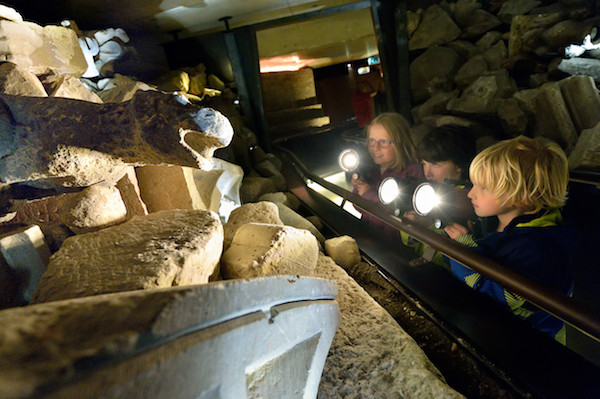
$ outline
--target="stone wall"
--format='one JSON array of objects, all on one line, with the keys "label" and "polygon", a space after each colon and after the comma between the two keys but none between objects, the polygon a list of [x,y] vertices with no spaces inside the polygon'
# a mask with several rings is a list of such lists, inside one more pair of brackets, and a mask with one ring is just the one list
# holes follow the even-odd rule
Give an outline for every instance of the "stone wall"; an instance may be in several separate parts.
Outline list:
[{"label": "stone wall", "polygon": [[[409,11],[407,27],[409,37],[411,89],[414,108],[412,112],[417,134],[428,126],[454,123],[471,127],[479,139],[479,149],[497,140],[522,135],[547,137],[559,143],[571,158],[571,167],[598,167],[599,148],[592,144],[600,117],[597,112],[600,102],[596,82],[600,77],[598,73],[598,50],[585,50],[580,45],[588,38],[589,45],[595,43],[600,19],[595,1],[561,1],[548,2],[512,0],[485,2],[474,0],[460,0],[455,2],[440,2],[425,9]],[[586,129],[593,129],[584,135]]]}]

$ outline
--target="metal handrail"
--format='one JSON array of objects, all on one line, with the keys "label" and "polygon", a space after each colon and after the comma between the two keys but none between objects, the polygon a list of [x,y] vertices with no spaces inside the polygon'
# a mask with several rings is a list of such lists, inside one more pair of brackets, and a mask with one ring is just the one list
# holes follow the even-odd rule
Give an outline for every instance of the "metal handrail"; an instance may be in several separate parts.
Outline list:
[{"label": "metal handrail", "polygon": [[295,166],[304,180],[309,179],[330,191],[343,198],[343,202],[349,201],[390,226],[405,233],[451,258],[476,272],[478,272],[509,290],[523,297],[539,308],[547,312],[583,333],[596,341],[600,342],[600,316],[586,306],[567,296],[559,293],[521,274],[424,227],[404,222],[399,218],[388,213],[383,209],[375,204],[359,196],[333,184],[307,170],[295,154],[284,148],[278,147],[293,158]]}]

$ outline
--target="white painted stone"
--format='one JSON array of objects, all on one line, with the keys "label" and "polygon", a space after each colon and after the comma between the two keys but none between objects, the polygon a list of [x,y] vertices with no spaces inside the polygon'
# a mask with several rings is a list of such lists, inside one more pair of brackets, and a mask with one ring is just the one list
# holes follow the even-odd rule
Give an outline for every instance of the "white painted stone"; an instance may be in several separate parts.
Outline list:
[{"label": "white painted stone", "polygon": [[284,225],[284,224],[279,217],[279,211],[277,207],[273,202],[265,201],[260,201],[258,202],[245,204],[235,209],[230,213],[228,221],[224,226],[224,251],[228,249],[237,231],[242,225],[253,222],[280,225]]},{"label": "white painted stone", "polygon": [[21,281],[22,287],[20,287],[23,297],[26,302],[30,301],[40,282],[42,276],[45,271],[49,260],[50,254],[49,250],[44,240],[44,236],[39,226],[34,225],[14,230],[0,237],[0,251],[6,262],[11,269],[16,272]]},{"label": "white painted stone", "polygon": [[342,322],[334,338],[323,372],[319,389],[319,399],[357,398],[366,399],[397,398],[426,399],[436,398],[463,399],[464,397],[446,384],[444,378],[418,345],[397,323],[389,313],[383,308],[354,280],[328,257],[320,254],[314,276],[335,281],[339,290],[337,299],[342,315]]},{"label": "white painted stone", "polygon": [[119,190],[115,187],[98,184],[86,188],[75,195],[71,196],[67,202],[63,205],[59,211],[61,221],[76,234],[81,234],[107,227],[125,220],[127,213],[127,209],[124,203]]},{"label": "white painted stone", "polygon": [[238,229],[230,246],[221,258],[221,270],[223,277],[228,279],[257,277],[288,274],[310,276],[314,272],[319,251],[317,242],[314,236],[308,231],[291,227],[259,223],[249,223],[243,225]]},{"label": "white painted stone", "polygon": [[91,78],[99,76],[99,72],[96,66],[94,61],[94,57],[98,54],[99,50],[99,46],[96,40],[92,38],[85,37],[81,37],[77,39],[87,64],[87,68],[82,77],[87,78]]},{"label": "white painted stone", "polygon": [[[337,292],[335,283],[327,280],[288,276],[247,280],[223,281],[201,285],[103,295],[15,308],[0,312],[0,397],[9,399],[33,396],[45,386],[51,385],[55,388],[50,397],[90,399],[127,398],[135,399],[158,398],[182,399],[187,398],[259,398],[316,399],[320,378],[331,341],[340,322],[340,316],[335,299]],[[76,372],[79,378],[70,379]],[[85,362],[86,368],[77,367]]]},{"label": "white painted stone", "polygon": [[212,212],[196,210],[176,210],[159,212],[133,218],[127,222],[91,233],[69,237],[52,257],[33,299],[36,303],[123,291],[168,287],[180,285],[201,284],[208,282],[210,277],[217,274],[223,243],[223,230],[218,216]]},{"label": "white painted stone", "polygon": [[351,267],[361,262],[361,257],[359,248],[354,238],[347,236],[339,236],[341,237],[336,237],[326,240],[324,244],[326,254],[331,257],[334,262],[339,265],[345,267]]}]

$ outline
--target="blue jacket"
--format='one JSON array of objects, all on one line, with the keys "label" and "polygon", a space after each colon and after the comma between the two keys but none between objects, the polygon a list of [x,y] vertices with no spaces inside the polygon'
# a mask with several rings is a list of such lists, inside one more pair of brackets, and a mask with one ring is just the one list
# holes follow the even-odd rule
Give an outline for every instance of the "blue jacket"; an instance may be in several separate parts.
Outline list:
[{"label": "blue jacket", "polygon": [[[533,215],[523,215],[516,218],[501,232],[494,232],[477,241],[471,241],[474,250],[505,266],[510,268],[535,281],[566,295],[571,295],[573,290],[572,267],[571,262],[576,249],[576,240],[574,232],[564,224],[559,210],[543,211]],[[520,296],[509,291],[478,273],[472,271],[454,260],[450,260],[452,273],[477,291],[484,293],[509,307],[515,315],[527,320],[543,332],[548,333],[564,344],[564,323],[545,312],[540,310]],[[463,236],[456,240],[467,245],[468,236]]]}]

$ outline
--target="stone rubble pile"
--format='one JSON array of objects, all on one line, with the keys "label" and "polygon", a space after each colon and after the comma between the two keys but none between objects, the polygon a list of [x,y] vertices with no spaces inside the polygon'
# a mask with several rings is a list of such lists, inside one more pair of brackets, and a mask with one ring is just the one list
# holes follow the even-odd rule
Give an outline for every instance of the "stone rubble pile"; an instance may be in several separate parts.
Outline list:
[{"label": "stone rubble pile", "polygon": [[[486,2],[475,0],[459,0],[455,2],[444,2],[406,13],[409,38],[411,91],[414,105],[412,112],[417,134],[428,126],[454,123],[471,127],[479,136],[479,149],[498,140],[521,135],[540,136],[555,140],[570,156],[570,168],[598,168],[600,164],[600,149],[597,138],[600,119],[600,97],[596,84],[600,79],[600,50],[593,48],[597,40],[599,19],[596,2],[562,0],[551,2],[512,0]],[[588,50],[581,47],[586,38],[592,48]]]},{"label": "stone rubble pile", "polygon": [[[227,92],[212,98],[206,89],[220,84],[209,77],[194,83],[194,73],[185,94],[179,89],[175,95],[126,77],[113,76],[123,84],[96,93],[80,80],[90,68],[90,54],[97,70],[105,72],[119,50],[99,43],[126,42],[126,37],[119,30],[95,32],[94,41],[83,38],[90,52],[84,53],[74,25],[43,27],[24,21],[16,11],[0,5],[0,52],[6,62],[0,66],[0,165],[0,304],[0,382],[0,397],[34,396],[49,385],[77,372],[79,365],[110,354],[132,351],[146,339],[162,332],[153,316],[174,298],[179,302],[193,299],[196,288],[226,278],[244,279],[285,274],[288,286],[296,276],[317,276],[338,282],[342,322],[333,344],[319,397],[337,397],[341,383],[345,392],[359,388],[363,397],[381,397],[382,387],[394,395],[409,392],[413,398],[462,398],[452,389],[409,336],[341,268],[323,254],[323,247],[335,252],[312,222],[301,216],[298,199],[286,191],[279,158],[260,149],[255,134],[245,127]],[[191,322],[183,310],[205,315],[214,304],[198,309],[198,301],[182,307],[170,324],[161,327],[176,333],[174,322],[185,327]],[[122,385],[142,393],[155,378],[138,381],[133,376]],[[295,334],[320,319],[316,308],[303,325],[291,324]],[[301,358],[316,348],[315,339],[306,341],[294,358]],[[258,373],[251,388],[268,397],[269,387],[260,385],[263,375]],[[327,314],[329,331],[335,331],[337,323],[331,303]],[[260,334],[276,337],[279,326],[269,329],[270,319]],[[318,345],[321,352],[328,349],[331,336]],[[205,99],[201,105],[190,102],[191,94]],[[290,375],[290,382],[303,381],[307,376]],[[359,360],[361,351],[369,351],[368,361]],[[359,252],[355,251],[341,263],[351,262]],[[105,387],[92,381],[91,386],[101,392]],[[364,331],[356,325],[382,328]],[[219,148],[224,159],[213,157]],[[47,364],[53,364],[52,374],[47,374]],[[238,160],[239,166],[223,159]],[[91,51],[97,42],[98,54]],[[40,358],[39,366],[30,362]]]}]

